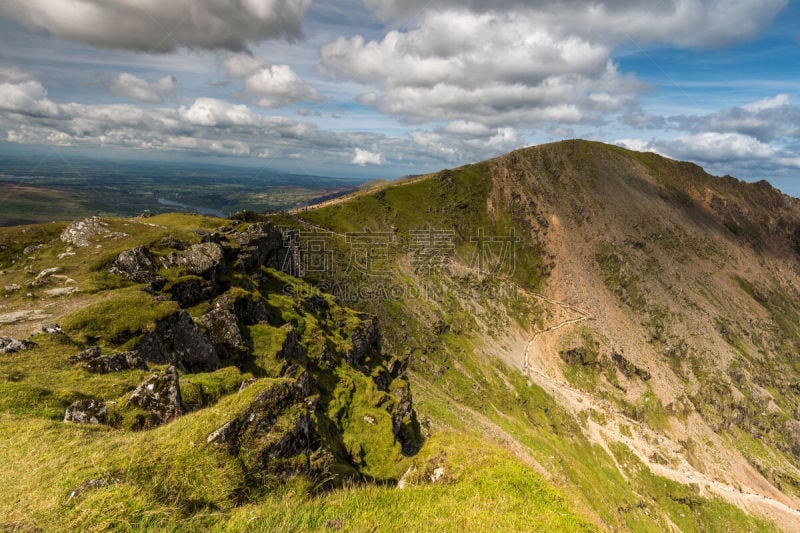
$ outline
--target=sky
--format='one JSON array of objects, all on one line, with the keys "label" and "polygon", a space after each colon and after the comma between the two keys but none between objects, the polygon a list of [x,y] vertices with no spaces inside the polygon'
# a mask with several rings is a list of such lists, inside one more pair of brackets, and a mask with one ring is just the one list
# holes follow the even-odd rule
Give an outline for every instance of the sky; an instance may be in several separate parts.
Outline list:
[{"label": "sky", "polygon": [[712,173],[750,180],[766,179],[789,194],[800,197],[800,0],[718,0],[600,1],[554,0],[1,0],[0,5],[0,154],[48,154],[224,162],[305,174],[384,178],[423,173],[486,159],[524,146],[573,138],[592,139],[699,163]]}]

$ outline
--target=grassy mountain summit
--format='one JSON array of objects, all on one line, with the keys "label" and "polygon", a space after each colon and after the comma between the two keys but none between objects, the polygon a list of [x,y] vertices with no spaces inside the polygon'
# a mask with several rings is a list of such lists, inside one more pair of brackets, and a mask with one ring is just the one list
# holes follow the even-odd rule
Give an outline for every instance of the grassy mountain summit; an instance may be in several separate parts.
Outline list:
[{"label": "grassy mountain summit", "polygon": [[316,206],[265,218],[251,214],[229,220],[180,214],[0,229],[1,334],[7,338],[0,359],[1,447],[9,465],[0,476],[8,490],[0,499],[7,529],[406,530],[694,531],[795,530],[800,522],[800,370],[797,366],[800,247],[800,203],[767,185],[710,176],[694,165],[596,143],[571,141],[520,150],[486,162],[374,187]]}]

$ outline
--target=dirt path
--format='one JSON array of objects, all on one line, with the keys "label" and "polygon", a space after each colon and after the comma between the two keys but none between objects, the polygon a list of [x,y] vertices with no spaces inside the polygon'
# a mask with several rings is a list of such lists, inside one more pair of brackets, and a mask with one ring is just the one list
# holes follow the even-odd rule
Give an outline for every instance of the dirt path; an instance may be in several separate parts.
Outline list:
[{"label": "dirt path", "polygon": [[[540,358],[532,356],[536,340],[542,335],[591,319],[589,315],[565,302],[549,301],[554,304],[580,314],[578,317],[569,319],[535,332],[526,346],[523,356],[523,372],[528,380],[542,388],[560,404],[577,416],[580,412],[592,409],[602,414],[606,421],[602,425],[589,416],[585,430],[586,437],[605,449],[613,457],[609,446],[613,443],[624,443],[655,474],[686,485],[696,484],[705,495],[716,495],[741,508],[765,516],[787,531],[797,531],[800,527],[800,511],[782,501],[762,494],[741,489],[712,478],[693,467],[684,456],[682,446],[663,434],[653,430],[621,412],[609,402],[595,397],[547,374],[537,364]],[[667,458],[671,464],[665,465],[652,460],[659,455]],[[630,428],[630,436],[623,435],[619,428],[622,423]]]}]

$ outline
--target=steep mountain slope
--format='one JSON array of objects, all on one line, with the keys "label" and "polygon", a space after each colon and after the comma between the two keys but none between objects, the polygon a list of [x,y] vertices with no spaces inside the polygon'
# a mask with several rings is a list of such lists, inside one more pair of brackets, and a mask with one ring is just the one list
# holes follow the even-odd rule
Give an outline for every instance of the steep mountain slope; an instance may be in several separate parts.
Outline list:
[{"label": "steep mountain slope", "polygon": [[[695,512],[692,497],[716,497],[771,519],[789,531],[799,526],[800,450],[798,341],[800,202],[779,193],[765,182],[751,184],[709,176],[697,166],[595,143],[573,141],[521,150],[487,162],[385,186],[276,220],[297,227],[310,243],[325,241],[334,259],[330,270],[307,269],[306,277],[382,317],[388,346],[411,354],[412,384],[473,408],[500,426],[524,422],[522,415],[503,409],[489,388],[491,381],[512,379],[516,369],[544,391],[580,428],[579,435],[602,450],[593,451],[633,487],[642,507],[623,513],[625,496],[616,501],[607,479],[585,479],[570,466],[556,469],[555,480],[577,489],[585,503],[607,522],[639,529],[638,521],[690,527],[680,520]],[[669,506],[639,476],[643,472],[690,487],[693,496],[673,498]],[[374,249],[392,265],[358,272],[365,256],[357,245],[367,231],[391,244]],[[419,230],[453,245],[437,259],[419,243]],[[530,445],[522,447],[542,463],[550,456]],[[514,259],[502,246],[512,234],[517,240]],[[596,500],[593,484],[605,484],[604,502]],[[561,460],[587,462],[561,450]],[[676,502],[689,508],[679,512],[669,507]],[[520,391],[512,388],[511,395],[518,402]],[[497,359],[510,367],[498,370]]]}]

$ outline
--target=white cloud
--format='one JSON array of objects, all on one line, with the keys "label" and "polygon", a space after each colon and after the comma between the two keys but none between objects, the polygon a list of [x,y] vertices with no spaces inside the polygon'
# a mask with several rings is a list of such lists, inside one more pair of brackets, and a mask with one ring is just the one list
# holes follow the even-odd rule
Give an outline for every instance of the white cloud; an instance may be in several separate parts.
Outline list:
[{"label": "white cloud", "polygon": [[20,83],[12,83],[6,82],[0,83],[0,111],[7,111],[20,114],[34,116],[45,116],[54,117],[59,114],[59,107],[49,99],[47,90],[37,81],[24,81]]},{"label": "white cloud", "polygon": [[267,64],[264,60],[248,54],[233,54],[224,59],[223,63],[228,76],[235,79],[241,79],[253,74],[267,66]]},{"label": "white cloud", "polygon": [[661,141],[655,145],[672,157],[709,162],[726,162],[738,160],[769,159],[776,157],[776,152],[774,148],[751,137],[736,133],[723,133],[708,132],[692,135],[682,135],[670,141]]},{"label": "white cloud", "polygon": [[17,83],[33,80],[31,75],[28,71],[14,67],[0,65],[0,82]]},{"label": "white cloud", "polygon": [[32,29],[44,30],[63,38],[84,42],[95,46],[157,52],[167,52],[183,46],[197,48],[222,48],[236,50],[244,49],[247,43],[282,37],[294,38],[300,35],[300,26],[312,0],[46,0],[4,0],[0,5],[0,15],[14,20]]},{"label": "white cloud", "polygon": [[424,15],[418,28],[406,31],[391,31],[381,41],[365,41],[360,35],[349,39],[341,38],[322,47],[319,71],[337,80],[351,80],[378,87],[381,91],[368,91],[359,98],[360,102],[416,123],[444,120],[473,122],[492,127],[559,121],[575,123],[596,121],[605,113],[619,110],[634,101],[642,85],[633,78],[620,74],[610,59],[610,47],[605,43],[574,35],[558,35],[530,13],[473,12],[456,9],[448,11],[429,11]]},{"label": "white cloud", "polygon": [[177,88],[177,79],[173,76],[166,76],[155,82],[150,82],[127,73],[121,73],[109,88],[112,93],[118,96],[149,103],[162,103],[165,97],[174,96]]},{"label": "white cloud", "polygon": [[294,72],[288,65],[273,65],[264,68],[245,78],[243,94],[254,99],[260,107],[276,107],[288,105],[296,102],[309,100],[321,101],[320,95]]},{"label": "white cloud", "polygon": [[285,106],[302,101],[322,101],[321,97],[315,89],[311,87],[288,65],[272,65],[260,58],[247,54],[235,54],[226,58],[223,63],[229,77],[242,80],[243,90],[238,96],[251,100],[261,107],[270,108]]},{"label": "white cloud", "polygon": [[258,116],[245,105],[235,105],[227,101],[211,98],[199,98],[189,107],[183,106],[177,111],[181,118],[190,124],[201,126],[239,126],[252,125],[258,122]]},{"label": "white cloud", "polygon": [[787,94],[779,94],[774,97],[762,99],[752,103],[742,106],[745,110],[756,113],[766,110],[769,110],[782,107],[791,104],[791,97]]},{"label": "white cloud", "polygon": [[355,148],[354,155],[351,163],[364,167],[369,164],[372,165],[380,165],[384,163],[384,159],[382,154],[370,151],[360,148]]},{"label": "white cloud", "polygon": [[595,0],[590,3],[580,0],[496,0],[489,2],[482,0],[363,0],[364,4],[383,18],[408,22],[432,10],[439,11],[462,9],[477,13],[526,12],[541,20],[544,26],[561,35],[603,36],[612,42],[631,39],[646,41],[661,41],[684,46],[718,46],[753,36],[761,29],[787,4],[787,0],[741,0],[734,2],[723,0],[664,0],[657,2],[637,2],[625,0]]}]

